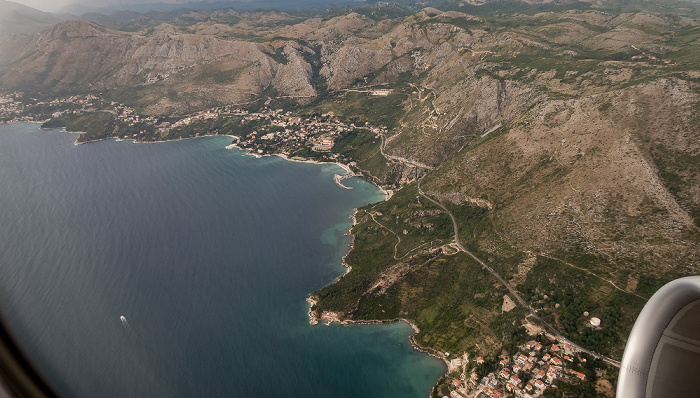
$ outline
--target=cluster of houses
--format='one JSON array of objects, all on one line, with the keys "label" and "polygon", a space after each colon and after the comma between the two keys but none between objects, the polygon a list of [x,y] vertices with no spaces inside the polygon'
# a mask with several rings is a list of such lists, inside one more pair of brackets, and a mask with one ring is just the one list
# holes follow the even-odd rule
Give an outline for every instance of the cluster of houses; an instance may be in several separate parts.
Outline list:
[{"label": "cluster of houses", "polygon": [[669,59],[663,59],[647,53],[643,51],[639,48],[634,45],[630,46],[635,50],[639,51],[641,53],[639,54],[631,57],[631,59],[637,61],[641,60],[645,60],[655,62],[662,62],[665,64],[670,64],[673,62]]},{"label": "cluster of houses", "polygon": [[[58,117],[66,113],[79,113],[97,110],[112,113],[120,126],[130,127],[119,138],[141,139],[152,133],[165,138],[173,129],[191,126],[194,130],[199,122],[235,117],[239,119],[242,125],[249,124],[258,126],[254,131],[242,133],[238,145],[263,153],[272,152],[289,154],[302,147],[307,146],[312,150],[318,152],[330,152],[338,137],[357,128],[367,129],[376,134],[387,132],[385,127],[356,126],[352,123],[347,124],[342,122],[331,112],[302,117],[280,109],[263,108],[255,113],[232,106],[221,106],[183,116],[177,119],[170,118],[160,119],[153,116],[140,115],[131,107],[115,102],[107,102],[92,94],[59,98],[50,101],[27,104],[22,103],[23,93],[19,92],[0,96],[0,122],[34,121],[38,118]],[[49,114],[41,115],[33,110],[50,109]],[[231,134],[238,135],[234,128]]]},{"label": "cluster of houses", "polygon": [[[25,93],[17,91],[10,94],[0,95],[0,123],[27,122],[38,121],[50,117],[57,117],[67,112],[76,113],[94,107],[99,98],[93,94],[81,95],[77,95],[53,99],[49,101],[40,101],[33,99],[25,104],[23,98]],[[45,109],[53,109],[50,115],[45,113]]]},{"label": "cluster of houses", "polygon": [[43,102],[39,102],[35,105],[42,105],[47,104],[51,106],[59,106],[63,104],[78,105],[86,107],[93,106],[95,102],[100,98],[92,94],[88,94],[86,95],[76,95],[68,97],[61,98],[57,98],[45,103]]},{"label": "cluster of houses", "polygon": [[158,119],[152,116],[145,117],[137,114],[133,109],[124,105],[112,103],[114,107],[117,119],[127,125],[133,126],[139,123],[146,123],[152,125],[157,123]]},{"label": "cluster of houses", "polygon": [[23,104],[19,101],[15,100],[22,94],[20,93],[13,93],[6,95],[0,95],[0,124],[18,121],[18,119],[23,110]]},{"label": "cluster of houses", "polygon": [[662,62],[665,64],[670,64],[673,62],[669,59],[662,59],[652,55],[642,54],[638,55],[636,55],[630,58],[633,60],[645,60],[657,62]]},{"label": "cluster of houses", "polygon": [[255,120],[269,120],[269,127],[264,127],[241,138],[239,145],[246,148],[257,149],[258,153],[263,153],[263,147],[276,153],[290,154],[303,146],[309,145],[312,150],[318,152],[330,152],[334,145],[337,138],[357,128],[367,129],[375,134],[386,133],[386,127],[367,126],[359,127],[352,123],[347,124],[341,121],[331,112],[305,117],[294,116],[291,112],[264,109],[259,112],[246,114],[242,119],[242,123]]},{"label": "cluster of houses", "polygon": [[[573,369],[574,363],[585,363],[586,359],[579,356],[568,343],[560,345],[555,344],[545,345],[533,340],[520,347],[518,352],[511,356],[503,355],[494,360],[487,360],[482,357],[476,358],[476,363],[469,374],[462,373],[459,379],[452,380],[452,389],[449,398],[470,397],[480,397],[503,398],[509,397],[526,398],[538,397],[558,379],[563,378],[570,382],[575,380],[586,381],[586,375]],[[479,367],[485,367],[488,361],[492,365],[496,365],[489,368],[494,370],[479,379]]]}]

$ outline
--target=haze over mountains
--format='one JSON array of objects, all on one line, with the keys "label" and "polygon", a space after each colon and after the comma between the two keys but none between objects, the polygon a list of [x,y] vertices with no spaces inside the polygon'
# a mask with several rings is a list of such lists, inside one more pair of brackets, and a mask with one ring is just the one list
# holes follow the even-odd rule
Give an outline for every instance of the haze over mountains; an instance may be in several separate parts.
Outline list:
[{"label": "haze over mountains", "polygon": [[137,11],[141,12],[156,11],[167,11],[181,8],[198,9],[232,8],[253,10],[257,8],[286,10],[293,9],[322,9],[328,7],[365,4],[363,0],[304,0],[296,1],[272,0],[152,0],[99,0],[95,1],[71,0],[48,1],[44,0],[18,0],[18,3],[44,11],[79,15],[90,12],[96,12],[111,13],[119,11]]},{"label": "haze over mountains", "polygon": [[68,18],[34,9],[21,4],[5,0],[0,0],[0,36],[5,35],[19,33],[36,33]]}]

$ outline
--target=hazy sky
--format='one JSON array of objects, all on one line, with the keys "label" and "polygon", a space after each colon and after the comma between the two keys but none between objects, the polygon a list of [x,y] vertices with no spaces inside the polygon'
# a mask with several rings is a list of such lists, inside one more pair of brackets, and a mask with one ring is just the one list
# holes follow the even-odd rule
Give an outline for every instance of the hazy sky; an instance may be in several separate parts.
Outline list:
[{"label": "hazy sky", "polygon": [[159,3],[184,3],[189,1],[177,0],[7,0],[12,1],[22,4],[44,11],[55,12],[66,6],[66,5],[78,3],[87,5],[98,6],[107,4],[111,5],[120,4],[136,4]]},{"label": "hazy sky", "polygon": [[[215,2],[220,3],[228,0],[6,0],[29,6],[42,11],[55,12],[62,10],[65,6],[73,4],[80,4],[89,7],[101,8],[106,6],[111,7],[119,7],[120,6],[128,8],[130,6],[148,4],[182,4],[200,2]],[[326,4],[333,4],[340,3],[347,4],[354,1],[361,2],[366,0],[320,0],[322,2]],[[266,0],[232,0],[238,3],[255,2],[258,4],[264,4]],[[291,4],[303,5],[310,0],[287,0]],[[276,0],[271,3],[279,5],[281,0]],[[311,0],[311,3],[318,3],[318,0]]]},{"label": "hazy sky", "polygon": [[[52,12],[56,12],[68,5],[73,4],[81,4],[90,7],[119,6],[160,3],[173,4],[179,4],[208,1],[219,2],[223,2],[227,0],[6,0],[26,5],[42,11]],[[342,3],[349,3],[351,0],[326,0],[325,3],[332,4],[337,2]],[[304,0],[287,0],[291,3],[295,2],[304,3]],[[248,1],[257,1],[255,0],[237,0],[237,2],[244,3]],[[279,0],[277,0],[272,3],[279,4]],[[362,2],[366,0],[354,0]]]},{"label": "hazy sky", "polygon": [[35,8],[44,11],[53,12],[57,11],[61,8],[68,4],[76,2],[75,0],[8,0]]}]

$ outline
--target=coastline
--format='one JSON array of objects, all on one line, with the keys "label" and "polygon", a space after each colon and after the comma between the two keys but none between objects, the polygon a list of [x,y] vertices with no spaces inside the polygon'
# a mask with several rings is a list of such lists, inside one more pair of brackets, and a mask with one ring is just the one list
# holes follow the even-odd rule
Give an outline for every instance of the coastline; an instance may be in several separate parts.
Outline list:
[{"label": "coastline", "polygon": [[[306,300],[309,304],[308,316],[310,325],[314,326],[320,323],[329,326],[333,323],[337,323],[344,326],[361,325],[389,324],[403,322],[409,325],[415,331],[408,338],[409,345],[415,350],[440,360],[444,363],[446,372],[449,365],[449,361],[444,354],[436,350],[420,345],[416,340],[416,336],[420,331],[419,327],[408,319],[402,318],[366,320],[341,319],[336,312],[326,311],[319,315],[314,309],[318,301],[318,297],[311,293]],[[328,285],[335,283],[346,275],[352,270],[352,266],[347,263],[346,258],[354,247],[354,243],[355,237],[352,233],[352,229],[357,223],[356,216],[358,212],[358,208],[354,208],[351,216],[352,224],[346,234],[351,237],[351,242],[348,246],[348,250],[342,258],[341,263],[346,269],[345,273],[339,276],[332,282]],[[385,196],[384,200],[388,200],[390,196],[382,189]]]},{"label": "coastline", "polygon": [[357,326],[368,325],[391,324],[402,322],[407,323],[415,332],[408,337],[408,341],[412,348],[417,351],[428,355],[443,362],[447,368],[449,364],[449,360],[441,353],[436,350],[424,347],[415,340],[415,336],[420,333],[420,329],[412,322],[404,318],[397,318],[381,320],[357,320],[341,319],[338,314],[330,311],[322,313],[320,317],[311,309],[317,302],[317,296],[311,295],[305,300],[310,304],[309,315],[309,324],[313,326],[323,323],[324,325],[329,326],[334,323],[337,323],[344,326],[348,326],[359,325]]},{"label": "coastline", "polygon": [[[336,321],[342,325],[359,325],[388,324],[400,322],[404,322],[411,326],[414,332],[408,339],[410,345],[417,351],[427,354],[448,364],[448,360],[434,350],[422,346],[416,342],[415,335],[421,331],[414,323],[404,318],[400,318],[384,320],[342,320],[333,312],[319,318],[313,309],[318,300],[311,293],[306,300],[309,304],[309,323],[314,326],[323,321],[327,326]],[[266,154],[262,155],[253,153],[251,148],[241,148],[235,143],[230,143],[224,149],[236,149],[247,152],[243,156],[252,156],[259,158],[266,156],[277,156],[287,161],[322,165],[329,164],[337,165],[345,171],[343,177],[335,173],[334,177],[335,183],[346,189],[352,189],[341,184],[339,180],[343,178],[362,177],[353,172],[349,165],[339,162],[324,162],[306,158],[291,158],[287,155],[282,153]],[[209,137],[229,137],[240,141],[239,136],[231,135],[205,135],[167,140],[149,141],[140,141],[133,139],[123,139],[115,137],[109,137],[98,140],[79,142],[75,141],[74,146],[111,139],[119,142],[124,142],[154,144],[178,141],[189,139]],[[351,241],[348,245],[348,249],[341,259],[341,264],[346,269],[344,273],[336,278],[331,284],[336,282],[352,270],[352,266],[347,263],[347,257],[354,247],[355,237],[351,230],[357,223],[356,216],[359,210],[355,207],[352,214],[348,217],[352,220],[351,226],[345,234],[351,237]],[[376,183],[368,181],[377,187],[383,195],[386,202],[393,194]],[[58,131],[74,134],[83,134],[85,132],[69,131],[62,127]],[[18,122],[22,123],[41,123],[39,122]],[[49,130],[40,127],[39,130]]]},{"label": "coastline", "polygon": [[[308,313],[310,325],[316,325],[321,322],[327,325],[337,322],[341,325],[365,325],[388,324],[404,322],[413,328],[413,332],[408,338],[408,342],[414,350],[438,359],[447,366],[449,362],[445,356],[435,350],[420,345],[416,340],[416,335],[421,331],[414,323],[404,318],[400,318],[377,320],[360,320],[342,319],[335,313],[323,314],[319,317],[313,309],[318,301],[312,293],[306,300],[310,304]],[[245,152],[244,156],[252,156],[259,158],[266,156],[278,156],[287,161],[294,162],[318,164],[334,164],[345,170],[347,178],[353,176],[362,177],[353,172],[349,165],[338,162],[326,162],[305,158],[291,158],[287,155],[282,153],[264,154],[255,154],[251,148],[240,148],[235,142],[225,146],[226,149],[237,149]],[[178,141],[194,138],[213,137],[229,137],[233,139],[239,139],[236,135],[213,134],[203,135],[166,140],[148,141],[139,141],[135,139],[123,139],[116,137],[109,137],[83,142],[74,142],[74,146],[95,142],[112,139],[118,142],[129,141],[133,143],[144,143],[153,144]],[[329,284],[335,283],[351,271],[352,267],[347,261],[347,257],[354,248],[355,237],[351,230],[357,223],[358,208],[354,208],[352,214],[348,216],[352,221],[350,227],[346,233],[351,239],[347,249],[341,260],[341,264],[345,267],[345,272]],[[39,126],[39,130],[56,130],[67,133],[83,135],[85,132],[69,131],[64,127],[58,128],[43,128]],[[376,186],[383,195],[385,201],[391,197],[391,193],[379,185],[371,181],[365,180]],[[336,183],[342,187],[337,179],[339,175],[335,174]],[[16,122],[19,123],[34,123],[38,124],[41,122]]]},{"label": "coastline", "polygon": [[[239,136],[228,134],[207,134],[188,137],[182,137],[174,139],[150,141],[141,141],[131,138],[108,137],[82,142],[74,141],[74,145],[76,146],[108,140],[114,140],[117,142],[127,142],[137,144],[153,144],[180,141],[190,139],[210,137],[229,137],[234,139],[241,140]],[[41,127],[45,122],[52,119],[48,119],[44,121],[16,121],[1,123],[0,124],[20,124],[24,123],[29,124],[39,124],[38,129],[46,131],[51,130],[57,130],[65,133],[82,135],[88,133],[83,131],[73,131],[69,130],[65,127],[51,127],[47,128]],[[224,147],[228,150],[230,146],[242,150],[246,150],[233,144]]]},{"label": "coastline", "polygon": [[[253,156],[258,158],[266,156],[277,156],[287,161],[294,162],[318,164],[333,164],[338,166],[346,172],[342,175],[338,175],[334,177],[336,184],[345,189],[352,189],[352,187],[344,186],[341,181],[346,178],[355,177],[362,177],[361,175],[354,172],[349,165],[339,162],[324,162],[306,158],[291,158],[287,155],[283,153],[261,154],[255,154],[251,148],[242,148],[236,144],[240,141],[240,137],[232,134],[207,134],[203,135],[165,140],[147,141],[141,141],[131,138],[107,137],[96,140],[92,140],[83,142],[74,141],[75,146],[112,139],[118,142],[128,142],[138,144],[154,144],[158,143],[179,141],[189,139],[209,137],[229,137],[238,141],[225,146],[225,149],[237,149],[246,152],[246,155]],[[66,129],[66,127],[52,128],[44,128],[40,126],[46,121],[13,121],[5,124],[32,123],[39,124],[39,130],[50,130],[57,129],[62,132],[81,135],[87,133],[82,131],[71,131]],[[372,181],[365,179],[365,181],[369,182],[376,186],[384,196],[385,201],[391,198],[393,192]]]},{"label": "coastline", "polygon": [[[287,161],[294,162],[316,164],[322,165],[331,164],[339,166],[345,171],[344,175],[339,175],[339,179],[341,180],[345,178],[356,177],[363,178],[360,174],[355,173],[349,165],[339,162],[326,162],[305,158],[291,158],[285,153],[259,154],[253,153],[253,150],[249,148],[241,148],[235,142],[226,146],[226,149],[238,149],[247,152],[246,155],[259,158],[267,156],[277,156]],[[364,180],[376,186],[383,195],[385,201],[392,197],[393,193],[376,183],[366,179]],[[351,189],[353,188],[342,185],[339,180],[335,182],[344,189]],[[228,135],[229,136],[240,140],[240,137]]]},{"label": "coastline", "polygon": [[[409,345],[415,350],[440,360],[444,363],[446,372],[449,360],[441,353],[436,350],[421,346],[414,337],[421,331],[416,324],[404,318],[398,318],[383,320],[354,320],[342,319],[335,313],[331,312],[325,313],[320,316],[313,310],[318,301],[317,297],[312,293],[305,299],[309,304],[308,316],[310,325],[315,326],[322,322],[327,326],[333,323],[338,323],[345,326],[359,325],[389,324],[403,322],[409,325],[415,332],[408,337]],[[252,149],[239,147],[236,143],[230,143],[225,149],[236,149],[247,151],[247,155],[259,158],[265,156],[277,156],[287,161],[294,162],[317,164],[334,164],[342,168],[346,171],[345,178],[356,176],[361,178],[361,176],[353,172],[349,165],[338,162],[323,162],[311,159],[303,158],[294,159],[285,154],[279,153],[263,155],[252,153]],[[348,245],[348,249],[341,259],[342,266],[346,268],[345,273],[339,276],[332,282],[328,285],[335,283],[350,272],[353,267],[347,263],[347,257],[353,249],[355,237],[352,233],[352,229],[357,223],[356,217],[359,210],[355,207],[350,217],[352,221],[351,226],[345,234],[351,236],[351,241]],[[366,180],[376,186],[384,196],[384,201],[389,200],[393,193],[376,183]],[[351,189],[353,188],[343,186],[338,179],[342,177],[335,173],[334,177],[336,184],[346,189]]]}]

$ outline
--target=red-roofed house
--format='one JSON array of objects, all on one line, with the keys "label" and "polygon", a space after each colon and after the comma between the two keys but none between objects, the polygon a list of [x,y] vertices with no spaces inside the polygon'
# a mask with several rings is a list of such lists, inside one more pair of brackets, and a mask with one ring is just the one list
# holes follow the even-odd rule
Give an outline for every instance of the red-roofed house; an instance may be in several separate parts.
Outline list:
[{"label": "red-roofed house", "polygon": [[585,375],[579,372],[573,370],[569,370],[569,372],[577,377],[581,380],[585,380]]},{"label": "red-roofed house", "polygon": [[521,354],[516,358],[516,362],[522,365],[527,362],[527,357],[525,355]]},{"label": "red-roofed house", "polygon": [[510,378],[510,374],[508,370],[509,369],[503,369],[500,373],[499,375],[503,378],[505,379],[509,379]]},{"label": "red-roofed house", "polygon": [[486,392],[490,397],[495,398],[500,398],[502,395],[502,393],[494,389],[486,389]]},{"label": "red-roofed house", "polygon": [[521,380],[516,376],[514,375],[510,377],[510,381],[513,385],[518,386],[521,384]]},{"label": "red-roofed house", "polygon": [[520,397],[524,396],[524,392],[519,388],[514,386],[513,391],[516,397]]}]

